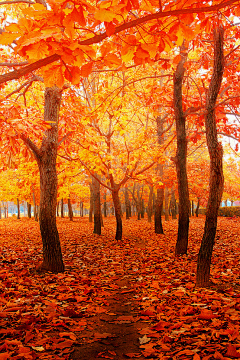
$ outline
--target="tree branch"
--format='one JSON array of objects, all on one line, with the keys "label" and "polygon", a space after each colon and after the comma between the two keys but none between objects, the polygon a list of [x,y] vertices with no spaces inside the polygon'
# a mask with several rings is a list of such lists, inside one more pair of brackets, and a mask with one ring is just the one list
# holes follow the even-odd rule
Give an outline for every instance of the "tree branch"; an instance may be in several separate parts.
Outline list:
[{"label": "tree branch", "polygon": [[27,137],[24,134],[20,134],[20,137],[28,148],[31,150],[37,160],[39,157],[39,155],[40,151],[38,147]]},{"label": "tree branch", "polygon": [[56,61],[61,59],[61,56],[57,54],[53,54],[55,55],[52,55],[43,59],[39,60],[24,67],[2,75],[0,75],[0,84],[7,82],[7,81],[19,79],[21,77],[31,72],[49,64]]},{"label": "tree branch", "polygon": [[[210,6],[195,8],[188,8],[169,11],[163,12],[159,12],[138,18],[129,22],[124,23],[116,27],[113,36],[125,30],[147,22],[149,21],[167,17],[172,16],[178,17],[179,15],[199,13],[206,13],[219,11],[221,9],[233,5],[240,0],[230,0],[214,5]],[[17,79],[41,67],[49,64],[62,58],[59,54],[54,54],[42,59],[37,61],[19,70],[14,71],[0,76],[0,84],[1,84],[10,80]],[[103,34],[93,36],[93,37],[85,40],[79,41],[79,45],[90,45],[99,43],[110,36],[105,32],[101,33]]]}]

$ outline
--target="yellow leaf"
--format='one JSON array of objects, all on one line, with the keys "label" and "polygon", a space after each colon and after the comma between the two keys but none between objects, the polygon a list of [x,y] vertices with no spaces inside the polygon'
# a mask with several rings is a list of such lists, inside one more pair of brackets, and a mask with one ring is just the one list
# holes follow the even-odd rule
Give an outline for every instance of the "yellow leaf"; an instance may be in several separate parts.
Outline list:
[{"label": "yellow leaf", "polygon": [[4,33],[0,35],[0,44],[3,45],[8,45],[12,43],[18,36],[15,32],[14,34],[9,33],[5,33],[4,35]]},{"label": "yellow leaf", "polygon": [[123,61],[123,62],[127,62],[132,60],[134,56],[134,54],[136,50],[136,46],[131,46],[127,45],[125,46],[124,46],[121,53],[121,57]]},{"label": "yellow leaf", "polygon": [[103,22],[110,22],[115,18],[118,16],[114,13],[110,11],[105,9],[101,9],[96,11],[94,16],[95,18],[96,19]]}]

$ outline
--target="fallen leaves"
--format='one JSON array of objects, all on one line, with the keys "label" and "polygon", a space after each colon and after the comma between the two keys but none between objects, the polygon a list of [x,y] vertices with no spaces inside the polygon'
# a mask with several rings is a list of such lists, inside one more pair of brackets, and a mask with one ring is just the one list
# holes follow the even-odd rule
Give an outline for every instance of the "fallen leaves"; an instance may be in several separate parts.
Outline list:
[{"label": "fallen leaves", "polygon": [[[106,229],[114,229],[116,219],[112,218],[105,220],[104,237],[93,236],[91,226],[85,218],[71,223],[66,219],[58,221],[66,267],[66,273],[57,275],[49,273],[42,275],[35,273],[34,268],[41,259],[41,241],[37,223],[23,219],[19,221],[0,220],[0,283],[3,290],[0,296],[0,360],[74,359],[74,348],[82,344],[103,343],[107,351],[98,351],[98,357],[118,360],[123,354],[127,358],[165,359],[173,358],[179,360],[191,359],[195,360],[232,359],[240,358],[239,342],[240,344],[239,325],[240,302],[239,253],[234,250],[240,246],[234,233],[239,234],[240,226],[239,221],[234,221],[231,238],[228,231],[226,241],[224,229],[229,227],[227,219],[219,219],[219,236],[216,243],[212,267],[212,277],[215,287],[208,289],[194,289],[196,261],[203,225],[203,219],[191,219],[189,255],[176,260],[173,255],[178,223],[171,221],[164,224],[168,238],[167,243],[164,235],[155,235],[152,226],[144,220],[137,222],[131,219],[124,225],[125,235],[121,244],[115,242]],[[120,345],[113,350],[106,347],[130,331],[135,331],[136,344]],[[129,311],[123,314],[119,309],[124,304],[129,304]],[[97,326],[107,323],[109,330]],[[119,285],[126,278],[127,284]]]}]

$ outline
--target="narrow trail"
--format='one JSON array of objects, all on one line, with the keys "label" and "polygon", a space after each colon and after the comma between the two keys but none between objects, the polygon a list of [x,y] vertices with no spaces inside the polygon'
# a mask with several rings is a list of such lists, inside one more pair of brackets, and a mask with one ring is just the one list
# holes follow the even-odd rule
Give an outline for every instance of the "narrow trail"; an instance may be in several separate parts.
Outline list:
[{"label": "narrow trail", "polygon": [[[119,360],[130,358],[137,358],[141,360],[145,359],[141,352],[140,342],[143,337],[140,332],[147,326],[148,321],[146,321],[144,316],[140,317],[139,295],[136,295],[136,281],[141,280],[138,276],[139,269],[135,266],[128,268],[126,264],[136,264],[141,262],[141,255],[140,251],[145,249],[145,241],[141,238],[125,234],[126,248],[121,244],[116,243],[116,254],[120,254],[119,247],[123,246],[122,250],[122,260],[119,262],[114,261],[115,265],[126,268],[121,276],[113,276],[110,284],[111,291],[104,300],[108,310],[94,316],[88,320],[88,329],[82,332],[78,343],[75,347],[71,357],[72,360],[89,360],[105,358]],[[135,252],[128,249],[130,238],[134,245]],[[116,267],[114,271],[122,273],[122,271]]]}]

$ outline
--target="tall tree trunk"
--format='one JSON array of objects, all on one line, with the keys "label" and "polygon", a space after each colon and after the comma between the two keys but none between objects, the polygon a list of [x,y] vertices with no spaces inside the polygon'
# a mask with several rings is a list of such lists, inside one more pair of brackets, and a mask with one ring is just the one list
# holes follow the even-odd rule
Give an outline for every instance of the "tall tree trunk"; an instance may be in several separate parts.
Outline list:
[{"label": "tall tree trunk", "polygon": [[127,186],[126,186],[124,190],[125,201],[126,213],[126,219],[129,219],[131,216],[131,206],[129,198],[129,194]]},{"label": "tall tree trunk", "polygon": [[197,206],[195,212],[197,218],[198,216],[200,203],[200,199],[198,198]]},{"label": "tall tree trunk", "polygon": [[[18,197],[17,200],[17,219],[20,219],[20,205]],[[1,212],[1,207],[0,210]]]},{"label": "tall tree trunk", "polygon": [[106,191],[104,194],[104,201],[103,208],[104,216],[106,219],[107,215],[107,206],[106,195]]},{"label": "tall tree trunk", "polygon": [[[100,235],[101,235],[101,212],[100,193],[100,184],[98,180],[93,177],[92,178],[92,186],[93,200],[93,204],[94,222],[94,229],[93,233]],[[97,176],[96,173],[95,176]]]},{"label": "tall tree trunk", "polygon": [[64,218],[64,206],[63,197],[61,200],[61,218]]},{"label": "tall tree trunk", "polygon": [[22,135],[22,138],[34,154],[37,161],[40,173],[40,207],[39,222],[43,245],[43,261],[39,269],[50,271],[56,273],[64,271],[64,265],[62,257],[61,247],[56,222],[57,187],[57,178],[56,163],[58,144],[58,121],[62,90],[56,87],[52,87],[50,88],[46,88],[45,93],[44,116],[44,120],[51,126],[45,132],[40,149],[28,138]]},{"label": "tall tree trunk", "polygon": [[223,48],[224,42],[224,29],[221,27],[214,30],[214,59],[213,72],[208,91],[206,101],[206,113],[205,117],[206,135],[207,143],[210,159],[209,196],[207,206],[204,232],[198,256],[197,267],[196,286],[200,287],[204,287],[209,285],[211,259],[212,255],[217,225],[217,221],[218,211],[222,196],[224,183],[222,159],[223,155],[222,145],[218,141],[215,112],[217,98],[221,85],[224,69],[224,52]]},{"label": "tall tree trunk", "polygon": [[116,234],[115,239],[117,240],[121,240],[122,238],[122,223],[121,210],[121,206],[119,198],[119,189],[114,189],[116,190],[112,190],[112,197],[114,205],[116,221],[117,225],[116,230]]},{"label": "tall tree trunk", "polygon": [[[158,188],[157,191],[156,199],[154,203],[154,213],[155,229],[155,233],[160,234],[164,234],[163,230],[162,221],[162,215],[164,196],[164,188]],[[163,123],[164,119],[159,115],[156,119],[157,129],[157,140],[159,145],[162,145],[164,140],[163,135],[164,134]],[[158,164],[157,167],[157,172],[162,179],[163,176],[163,164]]]},{"label": "tall tree trunk", "polygon": [[149,186],[149,192],[148,205],[147,209],[148,221],[149,222],[151,223],[152,219],[153,209],[153,186]]},{"label": "tall tree trunk", "polygon": [[36,202],[34,189],[33,188],[33,193],[32,194],[33,198],[34,210],[34,217],[35,221],[38,221],[38,215]]},{"label": "tall tree trunk", "polygon": [[145,210],[144,200],[142,197],[141,202],[141,218],[144,218]]},{"label": "tall tree trunk", "polygon": [[68,197],[68,210],[69,220],[72,221],[73,221],[73,213],[71,201],[70,197]]},{"label": "tall tree trunk", "polygon": [[164,188],[158,188],[157,190],[157,194],[155,202],[155,211],[154,215],[155,225],[155,233],[158,234],[164,234],[162,224],[162,212],[163,206],[164,192]]},{"label": "tall tree trunk", "polygon": [[191,208],[192,212],[192,216],[194,216],[194,200],[192,200],[192,204]]},{"label": "tall tree trunk", "polygon": [[56,210],[56,216],[59,217],[59,206],[60,204],[58,200]]},{"label": "tall tree trunk", "polygon": [[171,192],[170,207],[171,211],[172,219],[177,219],[177,215],[176,217],[177,211],[176,204],[175,191],[173,188]]},{"label": "tall tree trunk", "polygon": [[27,202],[27,207],[28,217],[31,218],[31,204]]},{"label": "tall tree trunk", "polygon": [[92,223],[93,221],[93,191],[92,184],[88,185],[90,186],[90,201],[89,216],[89,222]]},{"label": "tall tree trunk", "polygon": [[165,221],[169,221],[169,192],[167,187],[165,187],[164,192],[164,202],[165,208],[164,206],[165,216]]},{"label": "tall tree trunk", "polygon": [[185,60],[186,62],[187,55],[184,51],[185,49],[183,44],[180,51],[181,59],[178,64],[174,76],[173,80],[174,84],[174,108],[176,125],[177,143],[177,153],[175,159],[178,183],[179,205],[178,231],[178,235],[175,250],[175,255],[177,256],[182,255],[187,253],[188,242],[189,220],[189,195],[187,173],[187,142],[186,131],[185,127],[186,119],[183,111],[182,96],[182,87],[185,69],[184,66]]}]

